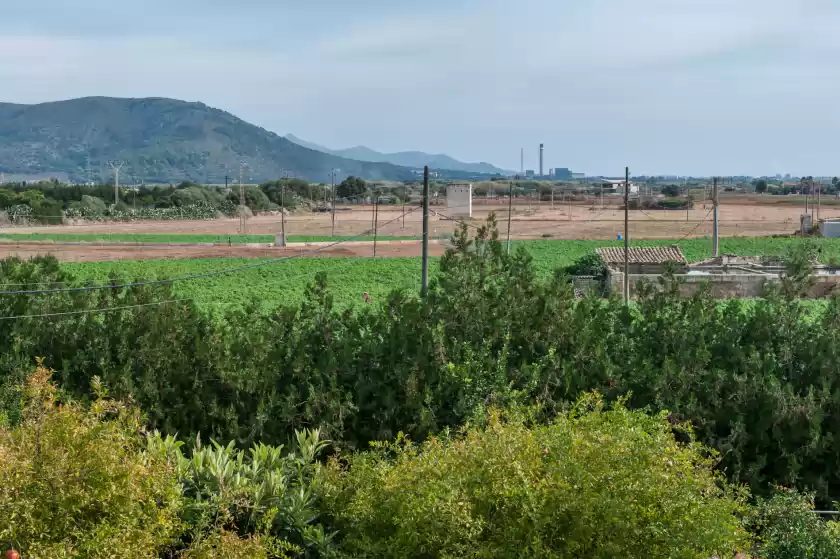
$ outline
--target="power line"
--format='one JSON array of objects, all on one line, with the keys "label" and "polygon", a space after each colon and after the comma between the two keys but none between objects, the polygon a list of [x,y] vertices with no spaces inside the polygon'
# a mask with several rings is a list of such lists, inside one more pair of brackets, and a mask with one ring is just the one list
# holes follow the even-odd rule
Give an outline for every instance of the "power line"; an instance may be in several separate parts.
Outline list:
[{"label": "power line", "polygon": [[[299,257],[301,255],[292,255],[229,269],[158,280],[148,280],[121,284],[80,287],[61,289],[19,290],[5,291],[0,291],[0,295],[29,295],[89,291],[147,286],[194,280],[220,276],[263,267],[287,260]],[[319,247],[309,253],[313,254],[339,245],[370,234],[370,229],[359,234]],[[399,220],[403,217],[399,216],[382,224],[382,228]],[[407,215],[419,210],[421,205],[405,213]]]},{"label": "power line", "polygon": [[709,216],[714,212],[714,208],[708,212],[702,221],[698,222],[696,226],[687,234],[673,244],[678,244],[682,242],[692,235],[700,226],[708,220]]},{"label": "power line", "polygon": [[[90,309],[83,309],[75,311],[9,316],[0,316],[0,320],[24,319],[33,318],[45,318],[61,316],[81,315],[132,309],[153,306],[157,306],[194,300],[197,297],[188,297],[140,304]],[[290,278],[285,278],[284,282],[294,280],[309,274],[311,272],[306,272]],[[346,265],[356,261],[351,259],[345,259],[341,265]],[[402,216],[383,224],[382,227],[400,219]],[[327,247],[321,247],[309,252],[313,254]],[[421,208],[417,207],[404,213],[409,214]],[[329,246],[346,242],[353,238],[349,238]],[[295,255],[284,259],[298,258],[302,255]]]},{"label": "power line", "polygon": [[0,320],[22,319],[35,318],[43,318],[61,316],[77,315],[104,312],[123,310],[152,306],[156,306],[173,303],[188,301],[193,298],[178,299],[122,306],[91,309],[85,309],[74,311],[70,311],[55,313],[48,313],[27,315],[7,316],[0,316]]}]

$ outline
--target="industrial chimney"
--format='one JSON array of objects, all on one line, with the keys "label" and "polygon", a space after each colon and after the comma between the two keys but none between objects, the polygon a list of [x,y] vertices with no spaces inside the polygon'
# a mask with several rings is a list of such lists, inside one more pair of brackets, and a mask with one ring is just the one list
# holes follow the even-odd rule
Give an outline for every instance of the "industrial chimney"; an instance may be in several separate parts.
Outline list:
[{"label": "industrial chimney", "polygon": [[539,149],[540,149],[539,158],[539,176],[542,177],[544,176],[544,144],[541,143]]}]

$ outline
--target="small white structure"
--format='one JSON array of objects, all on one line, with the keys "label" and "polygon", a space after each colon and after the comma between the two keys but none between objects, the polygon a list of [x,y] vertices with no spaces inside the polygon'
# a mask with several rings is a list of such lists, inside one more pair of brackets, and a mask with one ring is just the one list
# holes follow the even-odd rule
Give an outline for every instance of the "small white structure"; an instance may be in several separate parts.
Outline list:
[{"label": "small white structure", "polygon": [[447,186],[446,196],[447,210],[449,216],[472,217],[472,204],[473,184],[454,184]]},{"label": "small white structure", "polygon": [[[601,182],[606,192],[611,192],[624,195],[625,187],[625,180],[620,180],[603,179]],[[629,181],[629,194],[637,194],[639,191],[639,185]]]},{"label": "small white structure", "polygon": [[835,238],[840,238],[840,219],[826,219],[824,220],[820,220],[819,227],[820,225],[820,232],[822,237]]}]

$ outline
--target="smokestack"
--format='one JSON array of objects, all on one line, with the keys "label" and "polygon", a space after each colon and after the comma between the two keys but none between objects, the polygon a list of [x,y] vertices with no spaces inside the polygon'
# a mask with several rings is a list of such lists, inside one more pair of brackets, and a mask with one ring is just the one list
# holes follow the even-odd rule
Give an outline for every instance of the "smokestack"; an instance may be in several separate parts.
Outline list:
[{"label": "smokestack", "polygon": [[541,143],[539,149],[540,149],[539,158],[539,175],[540,177],[544,176],[544,165],[543,167],[544,159],[544,144]]}]

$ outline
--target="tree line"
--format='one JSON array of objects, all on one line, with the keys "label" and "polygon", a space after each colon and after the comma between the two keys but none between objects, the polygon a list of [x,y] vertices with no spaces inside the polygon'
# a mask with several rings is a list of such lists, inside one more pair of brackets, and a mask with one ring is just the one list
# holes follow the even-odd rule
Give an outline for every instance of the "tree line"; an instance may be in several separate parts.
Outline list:
[{"label": "tree line", "polygon": [[26,221],[60,225],[62,218],[103,219],[207,219],[222,215],[235,215],[237,206],[244,205],[256,212],[276,210],[314,204],[327,199],[329,188],[322,184],[316,185],[300,179],[289,178],[243,187],[244,201],[238,185],[225,187],[184,182],[177,185],[144,185],[134,188],[119,187],[115,192],[114,184],[82,185],[66,185],[56,181],[9,183],[0,186],[0,209],[10,220],[22,222]]}]

